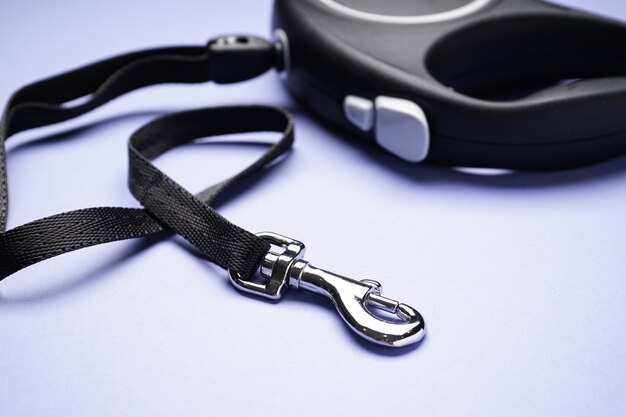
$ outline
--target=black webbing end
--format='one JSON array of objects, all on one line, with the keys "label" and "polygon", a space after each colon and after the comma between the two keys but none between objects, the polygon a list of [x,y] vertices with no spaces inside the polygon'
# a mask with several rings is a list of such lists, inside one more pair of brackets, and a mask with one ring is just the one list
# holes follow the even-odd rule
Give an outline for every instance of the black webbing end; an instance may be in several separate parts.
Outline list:
[{"label": "black webbing end", "polygon": [[210,75],[213,82],[221,84],[240,82],[259,76],[275,66],[278,56],[275,45],[262,38],[248,35],[228,35],[210,41],[208,45],[209,55],[211,60]]}]

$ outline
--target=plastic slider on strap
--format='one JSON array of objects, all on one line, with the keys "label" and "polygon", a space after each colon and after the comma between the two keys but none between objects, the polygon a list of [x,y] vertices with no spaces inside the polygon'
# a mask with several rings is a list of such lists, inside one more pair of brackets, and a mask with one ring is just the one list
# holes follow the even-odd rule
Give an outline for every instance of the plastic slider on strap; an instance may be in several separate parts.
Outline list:
[{"label": "plastic slider on strap", "polygon": [[220,84],[232,83],[244,81],[260,75],[274,67],[280,67],[280,47],[260,37],[245,35],[228,35],[211,40],[208,45],[210,60],[210,75],[213,82]]},{"label": "plastic slider on strap", "polygon": [[[419,312],[410,306],[382,296],[382,286],[378,282],[369,280],[358,281],[314,267],[302,259],[305,251],[305,246],[301,242],[273,233],[264,232],[256,234],[265,239],[272,245],[283,249],[282,253],[270,250],[263,259],[260,270],[262,277],[266,279],[265,284],[246,280],[231,271],[230,276],[232,283],[240,290],[272,299],[280,299],[288,288],[304,289],[330,298],[344,321],[360,336],[370,341],[384,346],[401,347],[420,341],[425,334],[425,322]],[[383,315],[376,315],[378,309],[395,316],[392,321]]]}]

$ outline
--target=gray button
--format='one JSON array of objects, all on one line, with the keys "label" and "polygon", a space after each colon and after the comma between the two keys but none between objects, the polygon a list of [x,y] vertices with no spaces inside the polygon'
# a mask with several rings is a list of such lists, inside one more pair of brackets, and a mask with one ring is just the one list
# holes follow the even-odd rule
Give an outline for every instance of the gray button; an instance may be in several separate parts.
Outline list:
[{"label": "gray button", "polygon": [[378,144],[382,147],[400,158],[410,162],[421,162],[427,157],[430,145],[430,136],[428,123],[424,112],[416,103],[407,100],[381,96],[375,100],[376,118],[376,128],[375,133]]},{"label": "gray button", "polygon": [[368,131],[373,129],[375,116],[374,113],[374,103],[367,99],[355,96],[347,96],[344,101],[344,111],[347,119],[358,128],[364,131]]},{"label": "gray button", "polygon": [[375,129],[376,142],[383,148],[400,158],[410,162],[421,162],[427,157],[430,145],[429,125],[423,110],[415,103],[408,100],[382,96],[377,97],[375,102],[361,97],[349,95],[345,98],[344,103],[345,117],[354,125],[365,132]]}]

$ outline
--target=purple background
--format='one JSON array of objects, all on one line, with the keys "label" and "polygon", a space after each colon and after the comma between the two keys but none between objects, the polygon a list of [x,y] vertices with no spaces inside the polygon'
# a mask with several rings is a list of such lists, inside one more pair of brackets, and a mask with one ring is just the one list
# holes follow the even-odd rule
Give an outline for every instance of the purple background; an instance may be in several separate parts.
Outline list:
[{"label": "purple background", "polygon": [[[407,168],[386,155],[353,146],[314,123],[286,96],[273,72],[254,81],[233,86],[162,86],[135,93],[77,121],[20,135],[9,142],[10,228],[53,213],[84,207],[108,205],[138,206],[126,189],[126,140],[136,128],[161,113],[212,105],[260,103],[287,106],[297,118],[296,152],[254,188],[222,208],[225,216],[249,230],[273,230],[306,242],[310,262],[358,279],[371,278],[382,281],[387,295],[415,306],[424,314],[430,330],[417,349],[390,352],[368,346],[352,335],[328,303],[295,291],[277,305],[242,296],[229,285],[224,271],[190,253],[179,240],[121,242],[80,251],[30,268],[0,283],[0,416],[344,415],[353,416],[409,415],[414,416],[626,416],[626,289],[624,253],[626,190],[626,159],[568,172],[482,176],[431,167]],[[202,43],[214,35],[242,31],[264,35],[268,34],[271,1],[62,1],[24,0],[0,2],[0,102],[25,83],[113,54],[151,46]],[[198,190],[251,161],[260,152],[254,148],[198,145],[171,152],[157,164],[191,190]],[[590,1],[562,0],[626,21],[626,6],[619,0]],[[82,128],[70,135],[55,135],[73,128]]]}]

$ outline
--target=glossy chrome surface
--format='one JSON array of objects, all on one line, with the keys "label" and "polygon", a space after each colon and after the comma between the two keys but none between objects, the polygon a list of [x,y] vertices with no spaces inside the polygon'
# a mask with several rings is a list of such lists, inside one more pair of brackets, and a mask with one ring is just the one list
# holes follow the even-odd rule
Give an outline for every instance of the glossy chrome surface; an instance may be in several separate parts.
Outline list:
[{"label": "glossy chrome surface", "polygon": [[[284,248],[282,253],[270,251],[266,256],[260,269],[263,277],[267,279],[265,285],[243,280],[231,271],[230,276],[234,285],[241,290],[273,299],[279,299],[287,288],[304,289],[330,298],[341,316],[350,328],[365,339],[384,346],[400,347],[418,342],[425,335],[425,323],[419,312],[407,305],[382,296],[382,286],[378,282],[369,280],[358,281],[317,268],[302,259],[305,249],[302,243],[286,237],[272,233],[258,233],[272,245]],[[378,312],[383,311],[395,317],[387,318]]]},{"label": "glossy chrome surface", "polygon": [[289,283],[286,277],[293,262],[302,258],[305,252],[305,247],[303,243],[272,233],[258,233],[257,235],[265,239],[272,245],[281,247],[285,250],[280,254],[271,251],[267,253],[263,261],[260,269],[262,277],[268,280],[264,283],[260,283],[243,280],[237,273],[229,272],[232,283],[239,289],[243,291],[276,300],[280,298],[288,287]]}]

